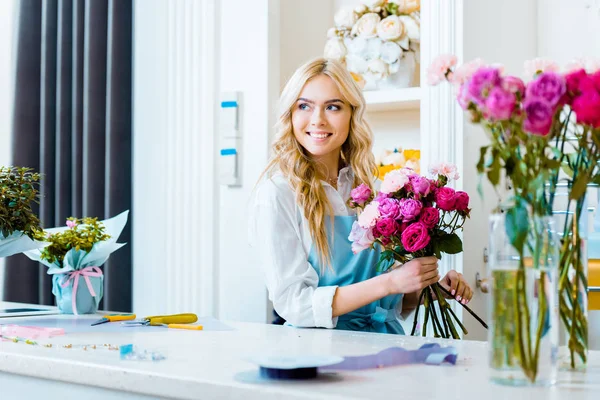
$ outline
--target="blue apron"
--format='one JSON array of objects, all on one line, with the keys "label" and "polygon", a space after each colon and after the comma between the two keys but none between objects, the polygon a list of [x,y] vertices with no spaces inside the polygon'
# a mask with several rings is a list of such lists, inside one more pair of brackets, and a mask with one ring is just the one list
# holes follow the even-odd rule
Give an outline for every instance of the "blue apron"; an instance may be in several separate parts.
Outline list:
[{"label": "blue apron", "polygon": [[[335,216],[333,244],[331,240],[331,224],[328,216],[326,222],[330,248],[332,256],[331,264],[332,268],[326,268],[323,274],[319,261],[319,257],[313,244],[308,260],[319,276],[318,286],[345,286],[369,279],[377,275],[376,266],[379,257],[380,251],[367,249],[354,255],[351,249],[351,243],[348,238],[354,221],[356,221],[356,216]],[[401,301],[403,294],[387,296],[347,314],[339,316],[336,329],[385,333],[406,334],[396,317],[395,306]]]}]

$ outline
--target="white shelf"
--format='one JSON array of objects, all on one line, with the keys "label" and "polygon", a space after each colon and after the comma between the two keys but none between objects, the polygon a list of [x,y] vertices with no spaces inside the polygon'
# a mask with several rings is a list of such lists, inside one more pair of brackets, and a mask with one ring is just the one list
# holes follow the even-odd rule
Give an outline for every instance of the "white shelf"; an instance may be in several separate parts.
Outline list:
[{"label": "white shelf", "polygon": [[410,88],[406,88],[391,90],[365,91],[364,94],[366,100],[368,112],[372,112],[398,110],[416,110],[420,109],[421,91],[421,87],[412,87]]}]

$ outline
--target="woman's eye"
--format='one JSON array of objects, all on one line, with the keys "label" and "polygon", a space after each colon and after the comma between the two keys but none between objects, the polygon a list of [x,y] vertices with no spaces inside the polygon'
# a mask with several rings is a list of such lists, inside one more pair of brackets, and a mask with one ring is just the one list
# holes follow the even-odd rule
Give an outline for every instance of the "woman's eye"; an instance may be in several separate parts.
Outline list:
[{"label": "woman's eye", "polygon": [[299,104],[298,108],[301,110],[307,110],[309,109],[309,105],[305,103],[300,103],[302,104]]},{"label": "woman's eye", "polygon": [[327,110],[334,111],[339,111],[340,109],[340,107],[336,105],[329,105],[327,108]]}]

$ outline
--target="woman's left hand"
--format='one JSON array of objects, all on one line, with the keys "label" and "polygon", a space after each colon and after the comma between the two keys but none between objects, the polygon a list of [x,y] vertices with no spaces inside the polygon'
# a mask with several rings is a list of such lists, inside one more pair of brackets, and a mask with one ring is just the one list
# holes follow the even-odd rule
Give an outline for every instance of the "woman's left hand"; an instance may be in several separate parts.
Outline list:
[{"label": "woman's left hand", "polygon": [[442,286],[450,292],[453,298],[465,305],[470,301],[473,295],[473,291],[464,278],[462,274],[454,270],[450,270],[439,283]]}]

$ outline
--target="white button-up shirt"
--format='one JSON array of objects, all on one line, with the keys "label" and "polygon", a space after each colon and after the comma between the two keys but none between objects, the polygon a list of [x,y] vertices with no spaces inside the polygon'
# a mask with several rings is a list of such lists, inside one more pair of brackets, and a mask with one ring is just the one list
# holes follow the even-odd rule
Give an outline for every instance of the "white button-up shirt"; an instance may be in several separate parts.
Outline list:
[{"label": "white button-up shirt", "polygon": [[[278,314],[291,324],[298,327],[314,327],[335,328],[338,318],[332,318],[332,302],[337,286],[318,286],[319,276],[308,260],[313,242],[303,210],[297,205],[294,192],[285,177],[281,173],[277,173],[269,179],[265,179],[257,185],[250,204],[249,237],[251,246],[256,249],[266,280],[269,296]],[[337,190],[326,182],[321,181],[327,197],[335,216],[356,215],[347,205],[354,179],[354,174],[348,166],[340,170],[338,177]],[[397,308],[397,316],[401,308],[401,301]]]}]

